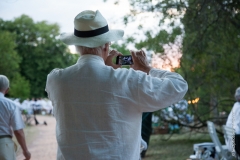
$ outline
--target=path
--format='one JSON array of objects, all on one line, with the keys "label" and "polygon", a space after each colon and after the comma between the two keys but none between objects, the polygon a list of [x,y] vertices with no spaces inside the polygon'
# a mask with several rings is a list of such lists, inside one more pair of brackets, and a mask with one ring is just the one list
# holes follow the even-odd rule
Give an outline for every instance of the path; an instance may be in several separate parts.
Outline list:
[{"label": "path", "polygon": [[[37,126],[34,125],[30,127],[35,127],[34,130],[36,129],[35,133],[34,138],[32,138],[31,142],[28,142],[28,147],[31,154],[31,160],[54,160],[56,159],[57,145],[55,134],[55,126],[56,122],[54,117],[50,116],[37,116],[38,121],[41,123],[43,123],[44,119],[47,123],[47,126],[41,124]],[[20,151],[17,156],[17,160],[22,160],[25,158],[24,157]]]}]

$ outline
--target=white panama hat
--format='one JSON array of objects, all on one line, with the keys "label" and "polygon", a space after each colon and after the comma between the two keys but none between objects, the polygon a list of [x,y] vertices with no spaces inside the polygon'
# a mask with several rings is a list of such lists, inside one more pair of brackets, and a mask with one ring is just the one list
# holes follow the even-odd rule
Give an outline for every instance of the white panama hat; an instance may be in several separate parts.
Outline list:
[{"label": "white panama hat", "polygon": [[109,30],[108,25],[106,20],[101,14],[98,10],[96,12],[89,10],[85,10],[77,15],[74,20],[74,33],[62,33],[60,36],[60,40],[62,40],[65,44],[70,45],[84,46],[86,47],[93,48],[101,46],[109,42],[118,40],[122,39],[124,32],[123,30]]}]

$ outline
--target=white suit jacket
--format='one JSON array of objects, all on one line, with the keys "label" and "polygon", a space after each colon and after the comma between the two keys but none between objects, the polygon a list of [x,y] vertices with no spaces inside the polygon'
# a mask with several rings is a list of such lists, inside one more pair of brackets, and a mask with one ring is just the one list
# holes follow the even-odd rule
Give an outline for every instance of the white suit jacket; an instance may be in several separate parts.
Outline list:
[{"label": "white suit jacket", "polygon": [[[228,116],[227,123],[226,121],[226,126],[233,128],[234,128],[235,132],[235,134],[240,134],[240,117],[239,119],[240,115],[240,102],[235,102],[233,107],[229,115]],[[235,139],[225,139],[225,142],[229,151],[232,152],[233,152],[233,140]],[[234,132],[233,135],[231,136],[234,136]]]},{"label": "white suit jacket", "polygon": [[74,160],[137,160],[140,158],[141,126],[142,112],[150,112],[158,110],[168,106],[182,99],[187,91],[188,87],[187,83],[179,74],[163,70],[151,69],[149,75],[143,72],[130,69],[114,69],[110,66],[106,66],[102,58],[94,55],[84,55],[79,58],[78,62],[74,65],[64,69],[55,69],[48,75],[47,79],[46,90],[50,99],[53,103],[54,109],[54,113],[56,120],[56,135],[59,149],[57,159]]}]

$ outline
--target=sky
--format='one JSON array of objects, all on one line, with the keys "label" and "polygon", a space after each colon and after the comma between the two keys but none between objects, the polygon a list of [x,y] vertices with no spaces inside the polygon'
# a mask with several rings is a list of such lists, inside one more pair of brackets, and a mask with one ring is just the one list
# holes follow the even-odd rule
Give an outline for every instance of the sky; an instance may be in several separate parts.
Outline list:
[{"label": "sky", "polygon": [[[105,2],[102,0],[0,0],[0,18],[7,20],[12,20],[17,17],[21,16],[23,13],[29,16],[36,22],[45,20],[51,23],[55,23],[59,24],[61,32],[73,32],[74,24],[73,25],[74,18],[77,14],[84,10],[95,10],[93,11],[99,10],[100,12],[107,20],[111,29],[123,29],[125,33],[124,38],[130,35],[139,30],[137,29],[138,25],[138,22],[130,23],[127,27],[123,23],[123,16],[129,13],[130,7],[128,0],[120,0],[120,3],[118,5],[114,5],[115,0],[108,0]],[[141,22],[144,24],[144,28],[147,29],[151,28],[156,21],[154,21],[154,18],[150,16],[151,17],[147,19],[147,23],[143,21]],[[144,36],[143,33],[139,33],[138,36],[139,39],[143,39]],[[70,49],[73,50],[75,46],[70,46]]]},{"label": "sky", "polygon": [[[128,0],[122,0],[119,6],[114,5],[114,1],[110,0],[104,3],[103,0],[0,0],[0,17],[6,20],[11,20],[16,17],[18,17],[23,14],[27,15],[34,19],[34,21],[41,21],[45,20],[51,23],[59,23],[62,32],[73,32],[73,21],[75,16],[79,13],[84,10],[95,10],[93,11],[99,10],[108,21],[113,22],[120,19],[121,16],[125,15],[129,9]],[[113,28],[117,27],[116,25],[112,25]]]},{"label": "sky", "polygon": [[[95,10],[93,11],[99,10],[100,12],[107,20],[111,29],[123,29],[125,32],[125,36],[132,34],[133,32],[137,30],[138,23],[130,23],[127,27],[123,23],[123,16],[129,13],[130,6],[128,0],[120,0],[119,5],[114,5],[115,0],[108,0],[105,3],[104,0],[0,0],[0,18],[7,20],[12,20],[16,17],[18,17],[24,14],[28,15],[36,21],[41,21],[45,20],[51,23],[59,23],[61,32],[72,32],[74,27],[73,24],[74,17],[79,13],[84,10]],[[152,26],[154,22],[154,18],[149,17],[147,23],[143,22],[146,29]]]},{"label": "sky", "polygon": [[[0,18],[7,20],[12,20],[17,17],[21,16],[23,13],[29,16],[36,22],[45,20],[51,23],[55,23],[59,24],[60,28],[60,32],[73,32],[74,28],[74,24],[73,23],[75,16],[79,13],[84,10],[92,10],[94,11],[99,10],[100,12],[107,20],[111,29],[126,29],[122,22],[122,18],[129,10],[129,5],[127,0],[121,0],[121,4],[120,2],[119,5],[114,5],[114,0],[108,0],[106,3],[102,0],[0,0]],[[70,49],[73,50],[75,46],[70,46]],[[125,31],[125,36],[127,32],[131,32],[129,31]]]},{"label": "sky", "polygon": [[[141,33],[138,28],[138,24],[142,24],[144,30],[150,29],[154,32],[157,32],[159,30],[158,21],[150,14],[143,14],[141,18],[140,16],[137,21],[131,23],[126,26],[122,23],[123,21],[123,16],[129,13],[130,7],[128,0],[120,0],[120,3],[118,5],[114,5],[115,0],[108,0],[105,3],[104,0],[0,0],[0,17],[4,20],[11,20],[24,14],[25,14],[32,18],[35,22],[42,21],[47,21],[50,23],[55,23],[59,24],[60,28],[60,32],[73,32],[74,28],[74,23],[73,23],[75,16],[84,10],[92,10],[94,11],[99,10],[102,15],[106,18],[111,29],[123,29],[125,33],[124,34],[124,38],[133,34],[134,33],[136,39],[139,40],[144,39],[144,35],[142,31]],[[71,52],[76,52],[74,46],[70,46]],[[129,46],[129,49],[134,49],[134,46]],[[144,19],[145,15],[148,17]]]}]

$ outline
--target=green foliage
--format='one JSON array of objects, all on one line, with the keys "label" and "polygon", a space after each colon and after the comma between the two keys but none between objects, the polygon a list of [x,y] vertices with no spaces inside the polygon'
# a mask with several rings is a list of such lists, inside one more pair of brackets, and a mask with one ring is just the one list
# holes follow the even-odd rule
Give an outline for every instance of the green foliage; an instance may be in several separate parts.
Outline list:
[{"label": "green foliage", "polygon": [[130,55],[130,52],[127,48],[126,44],[120,44],[115,43],[111,44],[110,48],[113,49],[114,49],[120,52],[124,55]]},{"label": "green foliage", "polygon": [[147,50],[151,50],[155,52],[156,53],[163,53],[164,51],[163,45],[166,44],[170,43],[174,43],[177,35],[178,37],[182,33],[180,28],[174,28],[171,35],[166,30],[162,30],[157,33],[156,35],[152,36],[151,31],[149,31],[145,33],[146,37],[146,40],[143,41],[143,40],[136,44],[136,48],[140,49],[142,48],[146,48]]},{"label": "green foliage", "polygon": [[10,81],[10,91],[8,95],[11,97],[26,98],[30,95],[30,89],[29,82],[23,77],[19,74],[19,63],[21,62],[21,58],[17,53],[15,50],[16,45],[15,41],[16,37],[16,35],[7,31],[0,31],[1,32],[0,37],[0,43],[1,41],[0,50],[0,74],[4,75],[8,77]]},{"label": "green foliage", "polygon": [[21,58],[17,53],[15,50],[16,45],[15,43],[15,39],[16,35],[7,31],[0,31],[0,43],[1,41],[0,50],[0,74],[6,75],[9,79],[13,78],[16,73],[18,73],[19,69],[19,64],[21,60]]},{"label": "green foliage", "polygon": [[[16,50],[18,54],[22,60],[19,65],[20,69],[20,75],[29,81],[31,90],[29,95],[32,97],[46,97],[45,86],[47,75],[52,69],[57,68],[64,68],[75,63],[78,56],[71,54],[66,45],[61,42],[58,38],[59,32],[59,26],[56,24],[49,24],[47,21],[35,22],[27,15],[23,15],[11,21],[5,21],[0,18],[0,31],[8,31],[16,35],[16,40],[15,38],[16,46]],[[7,59],[4,61],[9,62]]]},{"label": "green foliage", "polygon": [[[240,9],[240,4],[234,1],[230,5],[229,1],[224,1],[220,2],[216,1],[208,1],[201,0],[196,1],[189,1],[189,6],[182,20],[185,27],[185,34],[183,42],[183,56],[181,62],[181,69],[184,70],[184,74],[191,88],[188,93],[189,97],[200,97],[200,102],[198,105],[201,110],[197,112],[204,112],[204,107],[206,112],[214,112],[206,118],[218,118],[218,112],[224,111],[228,113],[233,104],[234,100],[233,96],[236,88],[239,86],[240,70],[240,40],[238,36],[240,32],[236,24],[240,24],[240,14],[237,12],[233,13],[235,9]],[[204,115],[199,113],[199,119],[203,119],[200,115]],[[189,9],[191,8],[197,8],[195,9]],[[234,4],[234,9],[232,8]]]},{"label": "green foliage", "polygon": [[29,81],[28,81],[23,77],[19,74],[16,74],[12,80],[11,79],[10,85],[9,96],[12,97],[16,97],[22,99],[27,99],[29,97],[30,93],[30,86]]}]

